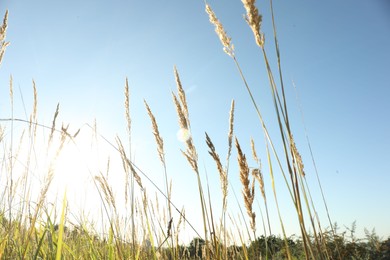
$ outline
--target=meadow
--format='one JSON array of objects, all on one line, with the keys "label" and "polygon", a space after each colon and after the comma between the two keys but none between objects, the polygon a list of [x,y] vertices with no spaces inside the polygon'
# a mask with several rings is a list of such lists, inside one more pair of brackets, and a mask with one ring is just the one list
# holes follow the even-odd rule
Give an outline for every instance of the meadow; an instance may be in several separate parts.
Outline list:
[{"label": "meadow", "polygon": [[[128,80],[124,80],[124,102],[123,106],[124,122],[127,134],[125,138],[106,136],[99,132],[96,125],[87,125],[92,140],[98,139],[114,150],[115,160],[107,159],[102,164],[106,166],[99,169],[88,169],[99,201],[100,223],[90,220],[88,214],[69,211],[67,192],[59,193],[56,201],[51,201],[48,194],[59,167],[57,163],[69,145],[77,146],[85,129],[74,129],[57,120],[61,110],[57,105],[50,125],[42,124],[39,119],[37,86],[33,83],[33,105],[26,118],[16,118],[13,114],[15,96],[12,75],[9,82],[10,118],[0,118],[1,167],[0,178],[0,259],[390,259],[390,238],[383,240],[373,231],[366,230],[366,238],[356,238],[356,224],[352,223],[350,228],[342,230],[331,217],[326,200],[326,190],[322,189],[319,172],[306,172],[299,148],[295,141],[286,94],[276,27],[272,15],[273,35],[266,38],[262,32],[262,17],[253,0],[241,0],[246,11],[245,18],[264,61],[275,116],[274,121],[278,131],[271,135],[263,114],[236,56],[234,45],[217,16],[209,5],[205,3],[205,10],[223,50],[237,69],[237,73],[242,80],[242,91],[247,92],[248,100],[257,116],[259,128],[265,141],[266,158],[258,158],[258,148],[250,137],[250,150],[244,150],[242,142],[235,134],[235,100],[231,102],[225,137],[228,149],[218,152],[209,134],[205,133],[204,142],[207,146],[207,152],[215,163],[215,168],[208,171],[218,173],[221,199],[220,203],[221,209],[215,210],[209,181],[204,181],[205,172],[198,156],[199,152],[191,133],[192,127],[190,117],[191,111],[178,68],[174,67],[173,74],[177,89],[173,91],[171,104],[176,110],[180,138],[185,147],[180,151],[194,175],[186,185],[196,185],[196,200],[200,207],[198,218],[202,228],[197,227],[186,217],[185,208],[175,204],[172,195],[172,186],[181,184],[171,180],[166,158],[164,138],[159,131],[160,122],[145,99],[144,107],[150,119],[151,131],[155,141],[156,153],[162,168],[165,183],[162,187],[155,182],[151,173],[143,171],[143,165],[134,162],[132,154],[132,118],[130,106],[130,89]],[[114,161],[123,169],[123,197],[118,198],[110,179],[110,168]],[[0,31],[0,64],[6,57],[6,48],[11,48],[6,40],[8,15],[6,11]],[[285,218],[296,218],[300,232],[299,236],[289,236],[285,231]],[[230,181],[230,175],[238,175],[241,183],[241,192],[232,191]],[[270,55],[265,47],[268,42],[274,46],[276,70],[271,67]],[[284,216],[280,208],[286,200],[294,210],[294,215]],[[317,186],[311,188],[306,179],[306,174],[316,175]],[[183,241],[187,229],[196,236],[186,245]],[[311,189],[320,190],[321,200],[312,200]],[[270,221],[269,206],[276,209],[277,220]],[[280,185],[288,191],[288,198],[278,196]],[[32,185],[34,177],[40,179],[40,187]],[[228,193],[234,193],[236,201],[228,201]],[[230,212],[231,205],[239,209],[237,215]],[[273,233],[276,224],[282,232],[278,235]],[[318,216],[318,208],[322,208],[325,216]],[[279,176],[281,183],[275,183],[275,174]],[[238,172],[232,171],[232,164],[237,165]],[[265,182],[265,175],[269,176],[270,183]],[[269,186],[272,192],[266,192],[265,186]],[[255,162],[255,167],[250,166],[249,160]]]}]

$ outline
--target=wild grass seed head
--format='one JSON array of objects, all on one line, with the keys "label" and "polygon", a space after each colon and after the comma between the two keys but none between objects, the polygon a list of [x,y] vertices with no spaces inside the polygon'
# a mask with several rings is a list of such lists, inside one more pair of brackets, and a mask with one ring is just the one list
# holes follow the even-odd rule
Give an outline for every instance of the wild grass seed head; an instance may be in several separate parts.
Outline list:
[{"label": "wild grass seed head", "polygon": [[234,57],[234,46],[231,41],[231,38],[227,36],[227,33],[226,33],[222,24],[218,19],[214,12],[210,6],[211,5],[206,4],[206,9],[205,7],[206,12],[209,16],[209,19],[211,23],[215,26],[215,31],[219,38],[223,46],[223,51],[231,57]]},{"label": "wild grass seed head", "polygon": [[263,47],[264,45],[264,36],[261,32],[262,15],[260,15],[258,9],[255,5],[256,0],[242,0],[243,5],[246,10],[246,14],[245,19],[252,30],[255,37],[256,42],[258,46]]}]

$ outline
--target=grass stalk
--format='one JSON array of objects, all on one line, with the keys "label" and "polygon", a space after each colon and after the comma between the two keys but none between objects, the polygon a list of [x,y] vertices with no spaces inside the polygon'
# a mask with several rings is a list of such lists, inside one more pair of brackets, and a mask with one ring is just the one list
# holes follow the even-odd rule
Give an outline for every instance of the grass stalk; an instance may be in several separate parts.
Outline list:
[{"label": "grass stalk", "polygon": [[[336,239],[336,232],[333,226],[333,223],[331,219],[327,203],[325,197],[324,193],[320,179],[319,174],[314,155],[306,126],[305,120],[304,119],[304,115],[302,106],[297,88],[294,82],[292,83],[295,92],[299,110],[300,111],[301,119],[307,144],[309,149],[310,155],[316,176],[317,183],[320,189],[322,201],[324,205],[327,216],[328,222],[330,226],[333,237],[333,239]],[[336,249],[339,259],[341,259],[340,250],[338,245],[336,242]]]},{"label": "grass stalk", "polygon": [[270,176],[271,180],[271,184],[273,192],[275,203],[277,210],[278,216],[282,231],[284,239],[284,241],[287,253],[287,257],[289,260],[293,259],[292,258],[289,246],[287,240],[287,238],[283,222],[281,215],[278,201],[277,196],[276,188],[273,170],[271,158],[268,145],[267,143],[266,145],[267,159],[268,163]]},{"label": "grass stalk", "polygon": [[[14,126],[13,122],[14,116],[14,107],[13,86],[13,80],[11,75],[10,79],[9,92],[10,97],[11,113],[11,139],[9,165],[10,163],[9,174],[10,172],[9,180],[7,184],[9,185],[9,196],[8,200],[9,206],[9,218],[11,221],[12,217],[12,210],[13,190],[13,143],[14,137],[13,139],[14,131]],[[5,22],[3,22],[3,28],[5,24],[4,35],[5,33],[7,24],[6,22],[6,18],[5,19],[4,17]],[[8,12],[7,10],[6,15],[7,18]],[[10,239],[12,240],[12,235]],[[0,56],[1,59],[3,57],[1,56]],[[11,225],[9,228],[11,229]]]},{"label": "grass stalk", "polygon": [[[162,137],[161,136],[159,131],[157,122],[154,115],[151,110],[147,102],[144,99],[144,103],[148,114],[152,124],[152,129],[156,144],[157,144],[157,151],[161,162],[163,167],[165,183],[166,192],[167,196],[166,203],[168,219],[171,220],[172,218],[172,211],[171,206],[169,202],[170,200],[171,194],[169,191],[168,181],[167,168],[165,159],[164,146],[164,142]],[[171,244],[173,249],[175,248],[173,245],[173,236],[169,236],[171,237]],[[177,74],[176,78],[180,83],[180,80],[178,76],[176,68],[175,69],[175,74]],[[185,103],[185,95],[183,91],[182,98]],[[187,112],[188,114],[188,109]]]},{"label": "grass stalk", "polygon": [[[188,114],[188,110],[186,101],[184,91],[182,87],[180,79],[176,69],[175,70],[175,75],[180,101],[173,92],[172,94],[173,100],[175,105],[179,121],[179,127],[184,131],[189,131],[189,136],[185,141],[186,147],[186,151],[181,151],[182,153],[189,163],[196,175],[202,213],[203,224],[206,244],[206,249],[208,245],[207,220],[207,212],[202,185],[199,172],[198,163],[198,157],[195,146],[194,147],[190,126],[190,122]],[[206,255],[206,259],[208,259],[208,255]]]}]

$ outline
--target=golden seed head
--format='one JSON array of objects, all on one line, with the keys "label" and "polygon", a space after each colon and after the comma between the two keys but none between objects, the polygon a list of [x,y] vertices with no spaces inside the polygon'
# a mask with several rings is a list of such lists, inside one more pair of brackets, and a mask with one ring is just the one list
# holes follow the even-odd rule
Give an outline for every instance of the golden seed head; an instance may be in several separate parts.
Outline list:
[{"label": "golden seed head", "polygon": [[232,141],[234,129],[234,111],[235,105],[234,100],[232,100],[231,105],[231,107],[229,117],[229,124],[228,141],[228,152],[227,159],[228,161],[231,153]]},{"label": "golden seed head", "polygon": [[254,199],[254,180],[250,186],[249,175],[249,168],[246,159],[245,155],[242,151],[237,138],[235,138],[235,142],[238,154],[238,162],[240,170],[240,180],[243,186],[242,195],[243,193],[245,207],[247,211],[248,216],[250,217],[252,230],[255,231],[255,214],[252,210],[252,207]]},{"label": "golden seed head", "polygon": [[246,14],[245,18],[248,24],[252,30],[253,32],[258,46],[263,47],[264,45],[264,36],[262,32],[261,34],[261,29],[262,17],[259,13],[258,9],[255,5],[255,0],[242,0],[243,5],[244,3],[244,7],[246,10]]},{"label": "golden seed head", "polygon": [[266,199],[264,184],[264,180],[263,175],[260,168],[255,168],[253,169],[252,170],[252,176],[254,176],[257,180],[259,182],[260,190],[264,199]]},{"label": "golden seed head", "polygon": [[206,132],[206,144],[208,145],[209,149],[209,153],[216,163],[218,171],[220,176],[220,180],[223,197],[223,209],[226,210],[227,202],[228,183],[226,170],[224,170],[218,154],[216,151],[214,146],[210,138]]},{"label": "golden seed head", "polygon": [[130,108],[130,95],[129,90],[128,79],[126,76],[125,87],[125,116],[127,124],[127,129],[130,133],[131,125]]},{"label": "golden seed head", "polygon": [[173,92],[172,94],[173,100],[175,105],[179,121],[179,127],[183,129],[188,129],[188,127],[187,120],[185,116],[185,112],[183,111],[182,106],[179,101],[177,97]]},{"label": "golden seed head", "polygon": [[209,16],[209,19],[211,23],[215,26],[215,31],[224,47],[223,48],[224,52],[230,56],[230,57],[234,57],[234,46],[231,42],[231,38],[227,36],[227,34],[224,29],[223,26],[216,16],[212,9],[211,8],[207,3],[206,5],[206,11]]},{"label": "golden seed head", "polygon": [[251,141],[250,139],[251,145],[252,155],[254,160],[255,160],[257,164],[260,164],[260,160],[258,158],[255,147],[254,141],[252,137],[251,136]]},{"label": "golden seed head", "polygon": [[305,176],[304,165],[300,154],[297,148],[294,140],[292,134],[290,137],[290,144],[291,150],[294,160],[295,161],[298,168],[298,172],[303,176]]},{"label": "golden seed head", "polygon": [[153,135],[155,136],[155,140],[157,144],[157,149],[159,156],[160,159],[163,164],[165,163],[164,150],[163,144],[163,140],[159,132],[158,126],[154,115],[153,114],[149,106],[145,100],[144,99],[144,103],[151,121],[152,123]]},{"label": "golden seed head", "polygon": [[182,86],[178,71],[177,70],[176,65],[174,68],[175,79],[177,87],[178,93],[179,98],[183,109],[184,116],[185,116],[187,120],[187,124],[189,124],[189,119],[188,121],[189,115],[188,108],[187,104],[186,97],[184,90]]},{"label": "golden seed head", "polygon": [[3,41],[5,39],[6,35],[6,33],[8,25],[8,9],[5,14],[3,19],[3,23],[1,27],[0,28],[0,41]]},{"label": "golden seed head", "polygon": [[8,25],[8,10],[7,10],[4,17],[2,26],[0,28],[0,64],[1,66],[2,59],[4,54],[7,47],[10,43],[4,41],[6,37],[6,33]]},{"label": "golden seed head", "polygon": [[33,98],[34,102],[33,103],[33,108],[32,119],[35,123],[36,122],[37,116],[37,90],[36,85],[34,79],[33,81]]}]

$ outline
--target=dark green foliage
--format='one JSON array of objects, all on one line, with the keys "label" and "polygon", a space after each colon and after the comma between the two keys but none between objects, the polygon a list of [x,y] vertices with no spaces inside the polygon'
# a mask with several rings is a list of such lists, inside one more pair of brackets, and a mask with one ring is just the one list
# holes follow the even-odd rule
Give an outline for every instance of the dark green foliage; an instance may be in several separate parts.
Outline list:
[{"label": "dark green foliage", "polygon": [[193,257],[198,258],[196,257],[202,258],[203,254],[202,249],[204,248],[205,244],[205,240],[201,238],[194,238],[190,243],[189,248],[190,256]]},{"label": "dark green foliage", "polygon": [[[251,243],[248,249],[250,259],[259,259],[260,257],[265,259],[266,255],[266,241],[268,245],[268,255],[270,259],[283,259],[287,258],[286,254],[285,245],[283,238],[277,237],[273,235],[267,237],[261,236]],[[299,239],[293,240],[290,236],[287,240],[290,250],[292,257],[299,259],[304,258],[304,253],[302,243]]]},{"label": "dark green foliage", "polygon": [[[390,259],[390,237],[386,240],[382,241],[373,231],[370,233],[366,231],[366,239],[358,239],[354,236],[352,241],[350,236],[346,236],[346,232],[336,235],[335,239],[328,238],[326,245],[326,251],[329,255],[329,259],[341,259],[345,260],[354,259],[382,259],[380,260]],[[285,246],[283,238],[272,236],[267,237],[261,236],[251,243],[248,249],[249,259],[265,259],[266,253],[266,246],[265,241],[267,240],[269,251],[268,253],[269,259],[286,259],[286,255]],[[302,241],[299,239],[294,239],[291,237],[287,239],[292,257],[295,259],[305,259]],[[337,246],[340,253],[340,257],[337,250]],[[326,254],[324,249],[323,255]]]}]

